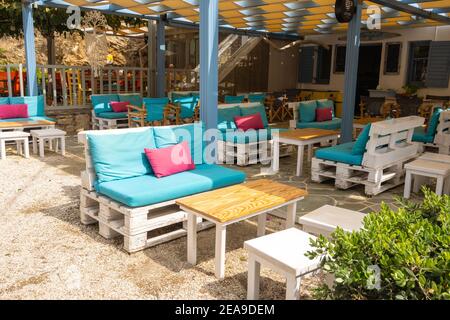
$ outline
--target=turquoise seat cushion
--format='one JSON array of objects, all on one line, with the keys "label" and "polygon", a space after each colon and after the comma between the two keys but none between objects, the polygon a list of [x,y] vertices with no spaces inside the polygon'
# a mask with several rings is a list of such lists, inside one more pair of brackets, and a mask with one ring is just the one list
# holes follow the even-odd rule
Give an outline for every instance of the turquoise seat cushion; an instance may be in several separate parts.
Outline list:
[{"label": "turquoise seat cushion", "polygon": [[429,122],[427,130],[427,134],[434,137],[435,133],[436,135],[437,126],[438,128],[440,114],[443,110],[440,108],[436,108],[433,113]]},{"label": "turquoise seat cushion", "polygon": [[299,103],[299,111],[298,109],[300,122],[314,122],[316,117],[317,100],[311,100],[309,101],[303,101]]},{"label": "turquoise seat cushion", "polygon": [[425,129],[425,127],[418,127],[414,129],[413,138],[412,136],[412,141],[426,143],[433,143],[434,139],[434,135],[428,135]]},{"label": "turquoise seat cushion", "polygon": [[331,108],[332,110],[332,114],[333,118],[335,116],[334,103],[332,100],[326,99],[319,99],[321,100],[317,100],[317,108]]},{"label": "turquoise seat cushion", "polygon": [[111,119],[121,119],[129,117],[127,112],[103,112],[96,115],[100,118]]},{"label": "turquoise seat cushion", "polygon": [[119,101],[122,102],[129,102],[131,105],[141,107],[143,103],[142,98],[140,95],[141,94],[119,94]]},{"label": "turquoise seat cushion", "polygon": [[266,94],[249,94],[248,97],[248,101],[252,103],[254,102],[258,102],[262,104],[264,104],[266,96]]},{"label": "turquoise seat cushion", "polygon": [[366,145],[369,139],[369,136],[371,125],[369,122],[360,133],[353,146],[352,150],[352,154],[355,155],[363,155],[366,150]]},{"label": "turquoise seat cushion", "polygon": [[143,103],[145,107],[147,112],[147,116],[146,120],[149,121],[159,121],[163,120],[164,109],[169,102],[169,98],[165,97],[163,98],[145,98],[143,99]]},{"label": "turquoise seat cushion", "polygon": [[297,122],[296,128],[314,128],[330,130],[339,130],[341,127],[341,123],[343,121],[339,118],[333,118],[332,120],[319,122]]},{"label": "turquoise seat cushion", "polygon": [[353,141],[348,143],[341,144],[334,146],[320,149],[315,152],[315,157],[320,159],[329,160],[352,165],[362,165],[363,155],[353,155],[352,150],[354,143]]},{"label": "turquoise seat cushion", "polygon": [[56,119],[44,116],[33,116],[35,117],[22,118],[4,119],[0,119],[0,122],[17,122],[34,121],[44,120],[56,122]]},{"label": "turquoise seat cushion", "polygon": [[195,108],[198,102],[198,98],[191,96],[186,96],[188,97],[176,98],[178,99],[173,99],[173,103],[175,104],[179,104],[181,110],[180,114],[181,118],[191,118],[193,117]]},{"label": "turquoise seat cushion", "polygon": [[264,105],[256,105],[258,106],[245,107],[241,107],[240,109],[242,117],[243,116],[252,115],[250,114],[255,114],[258,112],[260,113],[263,124],[266,129],[269,125],[265,109]]},{"label": "turquoise seat cushion", "polygon": [[113,101],[119,101],[119,96],[116,94],[100,94],[98,95],[91,95],[91,103],[92,103],[95,114],[98,115],[101,113],[106,112],[111,112],[113,111],[109,103]]},{"label": "turquoise seat cushion", "polygon": [[218,111],[218,129],[220,130],[233,129],[237,129],[234,119],[235,116],[241,116],[241,112],[239,106],[234,106],[236,107],[223,108],[219,108]]},{"label": "turquoise seat cushion", "polygon": [[209,165],[205,164],[196,166],[194,170],[187,171],[164,177],[159,179],[152,175],[144,175],[136,177],[101,183],[96,186],[98,192],[130,207],[139,207],[171,200],[203,192],[236,184],[241,183],[245,180],[245,174],[240,171],[231,169],[216,165]]},{"label": "turquoise seat cushion", "polygon": [[9,97],[0,97],[0,105],[3,104],[9,104]]},{"label": "turquoise seat cushion", "polygon": [[28,115],[29,117],[40,116],[45,116],[44,103],[44,98],[41,94],[40,96],[34,96],[14,97],[10,97],[9,100],[9,104],[27,104],[28,106]]},{"label": "turquoise seat cushion", "polygon": [[238,96],[233,96],[227,95],[224,97],[224,101],[226,104],[239,103],[243,103],[245,98],[245,96],[244,95]]},{"label": "turquoise seat cushion", "polygon": [[152,128],[142,128],[142,130],[131,132],[121,133],[123,132],[97,134],[94,132],[87,134],[91,157],[97,177],[97,183],[101,183],[111,181],[124,179],[152,173],[151,167],[144,153],[144,148],[155,148],[155,143]]}]

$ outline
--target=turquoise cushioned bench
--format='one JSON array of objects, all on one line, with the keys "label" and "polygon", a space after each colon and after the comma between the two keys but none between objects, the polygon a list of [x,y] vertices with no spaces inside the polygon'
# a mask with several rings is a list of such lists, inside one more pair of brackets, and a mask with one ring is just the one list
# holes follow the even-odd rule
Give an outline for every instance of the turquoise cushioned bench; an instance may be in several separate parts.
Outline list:
[{"label": "turquoise cushioned bench", "polygon": [[430,121],[427,128],[423,127],[419,127],[415,128],[414,133],[412,139],[412,141],[425,143],[433,143],[436,133],[437,128],[439,123],[439,119],[440,115],[443,110],[440,108],[436,108],[433,114],[430,119]]},{"label": "turquoise cushioned bench", "polygon": [[[335,117],[334,107],[334,103],[332,100],[323,99],[319,100],[315,100],[303,101],[299,103],[298,114],[299,120],[296,125],[297,128],[313,128],[331,130],[336,130],[340,129],[342,120],[339,118]],[[319,122],[315,121],[316,115],[315,110],[322,108],[332,108],[332,120]]]},{"label": "turquoise cushioned bench", "polygon": [[315,156],[317,158],[339,162],[348,164],[353,165],[362,165],[363,156],[362,154],[354,155],[352,152],[354,142],[350,142],[334,146],[320,149],[316,151]]},{"label": "turquoise cushioned bench", "polygon": [[28,118],[0,119],[0,122],[16,122],[33,121],[44,120],[51,121],[55,122],[56,120],[52,118],[45,116],[44,96],[36,96],[14,97],[0,97],[0,104],[27,104],[28,108]]},{"label": "turquoise cushioned bench", "polygon": [[157,179],[154,175],[148,175],[102,183],[98,185],[97,190],[101,193],[117,201],[125,204],[131,207],[138,207],[167,201],[194,194],[241,183],[245,180],[245,174],[239,171],[216,165],[202,164],[204,165],[197,165],[196,169]]},{"label": "turquoise cushioned bench", "polygon": [[340,129],[342,120],[339,118],[333,118],[332,120],[319,122],[297,122],[297,123],[296,127],[300,129],[301,128],[313,128],[331,130],[336,130]]}]

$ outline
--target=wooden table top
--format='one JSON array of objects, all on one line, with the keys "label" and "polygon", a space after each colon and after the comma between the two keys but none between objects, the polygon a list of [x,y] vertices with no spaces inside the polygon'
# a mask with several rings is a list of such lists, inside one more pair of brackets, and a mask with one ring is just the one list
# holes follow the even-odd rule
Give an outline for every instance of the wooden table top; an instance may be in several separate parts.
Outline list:
[{"label": "wooden table top", "polygon": [[377,122],[385,120],[384,118],[378,117],[363,117],[365,118],[354,119],[353,123],[355,124],[366,125],[370,123]]},{"label": "wooden table top", "polygon": [[339,135],[339,131],[314,128],[304,128],[300,129],[291,129],[287,131],[281,132],[279,133],[279,137],[282,138],[292,139],[299,140],[307,140],[322,137],[335,135]]},{"label": "wooden table top", "polygon": [[38,120],[34,121],[22,121],[0,122],[0,128],[20,127],[24,127],[41,126],[55,125],[55,122],[46,120]]},{"label": "wooden table top", "polygon": [[211,191],[177,200],[176,203],[189,211],[203,215],[217,222],[223,223],[238,219],[242,219],[253,214],[276,207],[293,200],[302,198],[308,194],[305,190],[295,187],[265,179],[262,179]]}]

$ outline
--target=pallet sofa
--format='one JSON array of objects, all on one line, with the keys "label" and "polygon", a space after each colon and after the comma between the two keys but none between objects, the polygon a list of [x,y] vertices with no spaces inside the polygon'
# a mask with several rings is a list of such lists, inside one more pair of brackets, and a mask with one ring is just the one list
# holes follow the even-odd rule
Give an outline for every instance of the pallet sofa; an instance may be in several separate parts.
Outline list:
[{"label": "pallet sofa", "polygon": [[[269,126],[264,106],[257,102],[255,103],[227,104],[222,104],[218,106],[218,129],[221,134],[217,145],[218,149],[218,159],[219,163],[236,164],[240,166],[245,166],[251,164],[255,164],[259,162],[265,163],[270,161],[272,153],[272,134],[274,130],[281,131],[288,129],[270,128]],[[234,120],[234,116],[244,116],[254,114],[260,112],[265,129],[257,130],[250,130],[245,132],[237,129]],[[283,149],[280,154],[285,155],[287,151]]]},{"label": "pallet sofa", "polygon": [[440,113],[439,123],[437,127],[437,130],[435,138],[434,143],[438,146],[440,155],[441,154],[450,155],[450,110],[445,110]]},{"label": "pallet sofa", "polygon": [[109,129],[124,128],[128,127],[128,116],[127,112],[114,112],[109,104],[114,101],[121,102],[128,102],[134,106],[142,106],[142,97],[138,94],[131,93],[133,94],[97,94],[91,95],[91,102],[93,107],[91,121],[92,129],[96,129],[100,130]]},{"label": "pallet sofa", "polygon": [[422,153],[426,147],[438,149],[438,152],[442,154],[450,154],[450,132],[450,110],[444,110],[440,108],[435,108],[426,127],[423,126],[415,129],[413,136],[412,141],[418,142],[420,147],[419,149]]},{"label": "pallet sofa", "polygon": [[[148,127],[79,132],[78,139],[84,146],[86,161],[86,170],[81,173],[80,219],[84,225],[98,223],[100,235],[108,239],[120,236],[124,238],[124,249],[130,253],[184,236],[186,232],[185,228],[177,225],[186,222],[186,215],[174,202],[179,198],[243,182],[246,178],[244,173],[217,165],[204,163],[203,154],[203,131],[200,124],[189,124],[189,125],[158,127]],[[170,146],[181,141],[189,141],[192,157],[196,165],[196,169],[156,179],[144,154],[144,148],[158,148]],[[199,221],[199,230],[209,226],[205,223]],[[166,230],[168,226],[172,226],[170,231]]]},{"label": "pallet sofa", "polygon": [[360,183],[365,186],[365,194],[370,195],[375,195],[403,183],[404,173],[404,164],[419,155],[419,147],[417,143],[412,142],[414,129],[424,124],[424,118],[416,116],[411,116],[373,123],[366,126],[355,141],[317,150],[312,160],[311,175],[312,181],[319,183],[329,179],[335,179],[335,187],[341,189],[347,189]]},{"label": "pallet sofa", "polygon": [[[332,130],[339,130],[341,126],[341,119],[335,116],[335,110],[334,101],[327,99],[322,99],[318,100],[311,100],[298,102],[294,108],[293,113],[294,119],[290,121],[290,128],[312,128]],[[316,121],[316,110],[321,108],[332,108],[332,119],[327,121]]]},{"label": "pallet sofa", "polygon": [[[56,120],[48,117],[45,115],[44,96],[40,95],[41,96],[35,96],[13,97],[0,97],[0,109],[2,105],[8,105],[25,104],[27,105],[28,117],[12,118],[4,119],[0,118],[0,122],[23,122],[45,120],[55,122]],[[6,127],[0,130],[8,130]],[[42,127],[47,127],[46,125]]]}]

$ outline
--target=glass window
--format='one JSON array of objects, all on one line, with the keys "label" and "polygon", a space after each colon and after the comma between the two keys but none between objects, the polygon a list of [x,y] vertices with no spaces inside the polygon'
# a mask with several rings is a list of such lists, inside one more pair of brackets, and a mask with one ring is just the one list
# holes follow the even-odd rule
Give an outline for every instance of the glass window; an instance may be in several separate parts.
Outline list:
[{"label": "glass window", "polygon": [[411,42],[410,45],[409,59],[408,78],[408,83],[423,87],[425,82],[427,70],[428,62],[428,58],[430,46],[430,41],[421,41],[419,42]]},{"label": "glass window", "polygon": [[385,63],[384,74],[399,74],[400,68],[401,45],[401,43],[386,43],[385,52]]},{"label": "glass window", "polygon": [[337,45],[336,48],[335,60],[334,67],[334,73],[344,73],[345,71],[346,48],[346,47],[342,45]]}]

